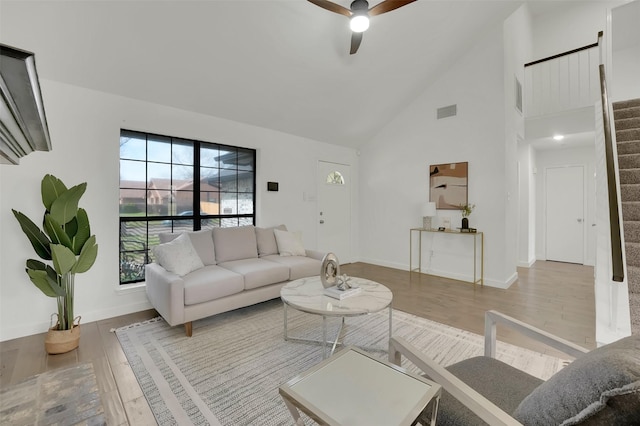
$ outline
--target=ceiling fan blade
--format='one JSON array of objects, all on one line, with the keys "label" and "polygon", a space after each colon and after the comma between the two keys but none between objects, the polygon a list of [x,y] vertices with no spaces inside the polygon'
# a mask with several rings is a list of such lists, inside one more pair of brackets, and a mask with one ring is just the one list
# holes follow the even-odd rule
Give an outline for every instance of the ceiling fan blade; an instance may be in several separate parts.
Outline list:
[{"label": "ceiling fan blade", "polygon": [[374,16],[389,12],[396,9],[416,1],[417,0],[387,0],[380,3],[373,7],[369,11],[369,15]]},{"label": "ceiling fan blade", "polygon": [[308,0],[309,2],[329,11],[343,15],[347,17],[351,17],[352,13],[350,10],[340,5],[334,3],[327,0]]},{"label": "ceiling fan blade", "polygon": [[350,53],[351,55],[355,54],[360,46],[362,40],[363,34],[362,32],[356,33],[357,32],[352,32],[351,43]]}]

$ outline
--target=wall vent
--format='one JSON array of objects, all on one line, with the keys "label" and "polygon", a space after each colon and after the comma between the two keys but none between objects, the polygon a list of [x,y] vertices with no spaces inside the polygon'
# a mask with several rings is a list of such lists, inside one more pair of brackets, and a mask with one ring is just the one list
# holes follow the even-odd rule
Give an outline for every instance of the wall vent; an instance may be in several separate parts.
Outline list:
[{"label": "wall vent", "polygon": [[444,107],[442,107],[437,109],[437,119],[441,119],[457,115],[457,106],[456,104]]}]

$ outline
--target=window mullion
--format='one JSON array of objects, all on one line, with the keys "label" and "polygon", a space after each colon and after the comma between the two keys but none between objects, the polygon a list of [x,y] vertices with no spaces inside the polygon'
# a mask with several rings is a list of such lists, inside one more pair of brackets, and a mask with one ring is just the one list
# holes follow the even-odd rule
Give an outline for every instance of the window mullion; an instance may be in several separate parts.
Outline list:
[{"label": "window mullion", "polygon": [[201,177],[200,165],[201,161],[200,148],[200,142],[194,142],[194,158],[193,160],[194,166],[193,177],[194,175],[193,190],[193,206],[192,210],[194,214],[194,230],[196,231],[201,229],[201,223],[200,200],[201,196],[200,192],[201,188]]}]

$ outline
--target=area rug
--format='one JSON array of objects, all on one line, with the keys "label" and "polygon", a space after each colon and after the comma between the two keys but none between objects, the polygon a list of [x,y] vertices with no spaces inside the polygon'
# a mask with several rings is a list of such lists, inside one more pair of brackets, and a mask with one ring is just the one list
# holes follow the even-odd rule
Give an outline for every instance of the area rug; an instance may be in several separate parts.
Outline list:
[{"label": "area rug", "polygon": [[70,367],[48,371],[31,377],[19,383],[0,390],[0,425],[107,425],[101,401],[96,378],[92,363],[85,363]]},{"label": "area rug", "polygon": [[[287,341],[283,337],[283,304],[276,300],[193,322],[193,338],[186,337],[183,326],[171,327],[160,318],[120,328],[116,333],[130,364],[159,425],[179,424],[212,425],[291,425],[292,419],[278,392],[279,386],[321,361],[323,349],[319,346]],[[451,327],[399,311],[393,311],[393,335],[403,337],[441,364],[446,365],[483,353],[484,338],[479,335]],[[347,318],[344,344],[362,347],[376,357],[387,360],[388,332],[388,310],[365,316]],[[545,380],[563,367],[563,360],[498,341],[496,358]],[[301,313],[289,308],[289,337],[322,338],[322,319],[318,316]],[[334,335],[339,326],[339,319],[329,322],[329,336]]]}]

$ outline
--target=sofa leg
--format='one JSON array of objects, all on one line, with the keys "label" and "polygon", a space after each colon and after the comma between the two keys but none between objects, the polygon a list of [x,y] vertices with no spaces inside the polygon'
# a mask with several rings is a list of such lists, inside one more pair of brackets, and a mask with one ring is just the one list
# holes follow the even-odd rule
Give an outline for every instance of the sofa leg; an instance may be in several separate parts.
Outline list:
[{"label": "sofa leg", "polygon": [[192,322],[188,322],[184,324],[185,328],[185,332],[187,337],[192,337]]}]

